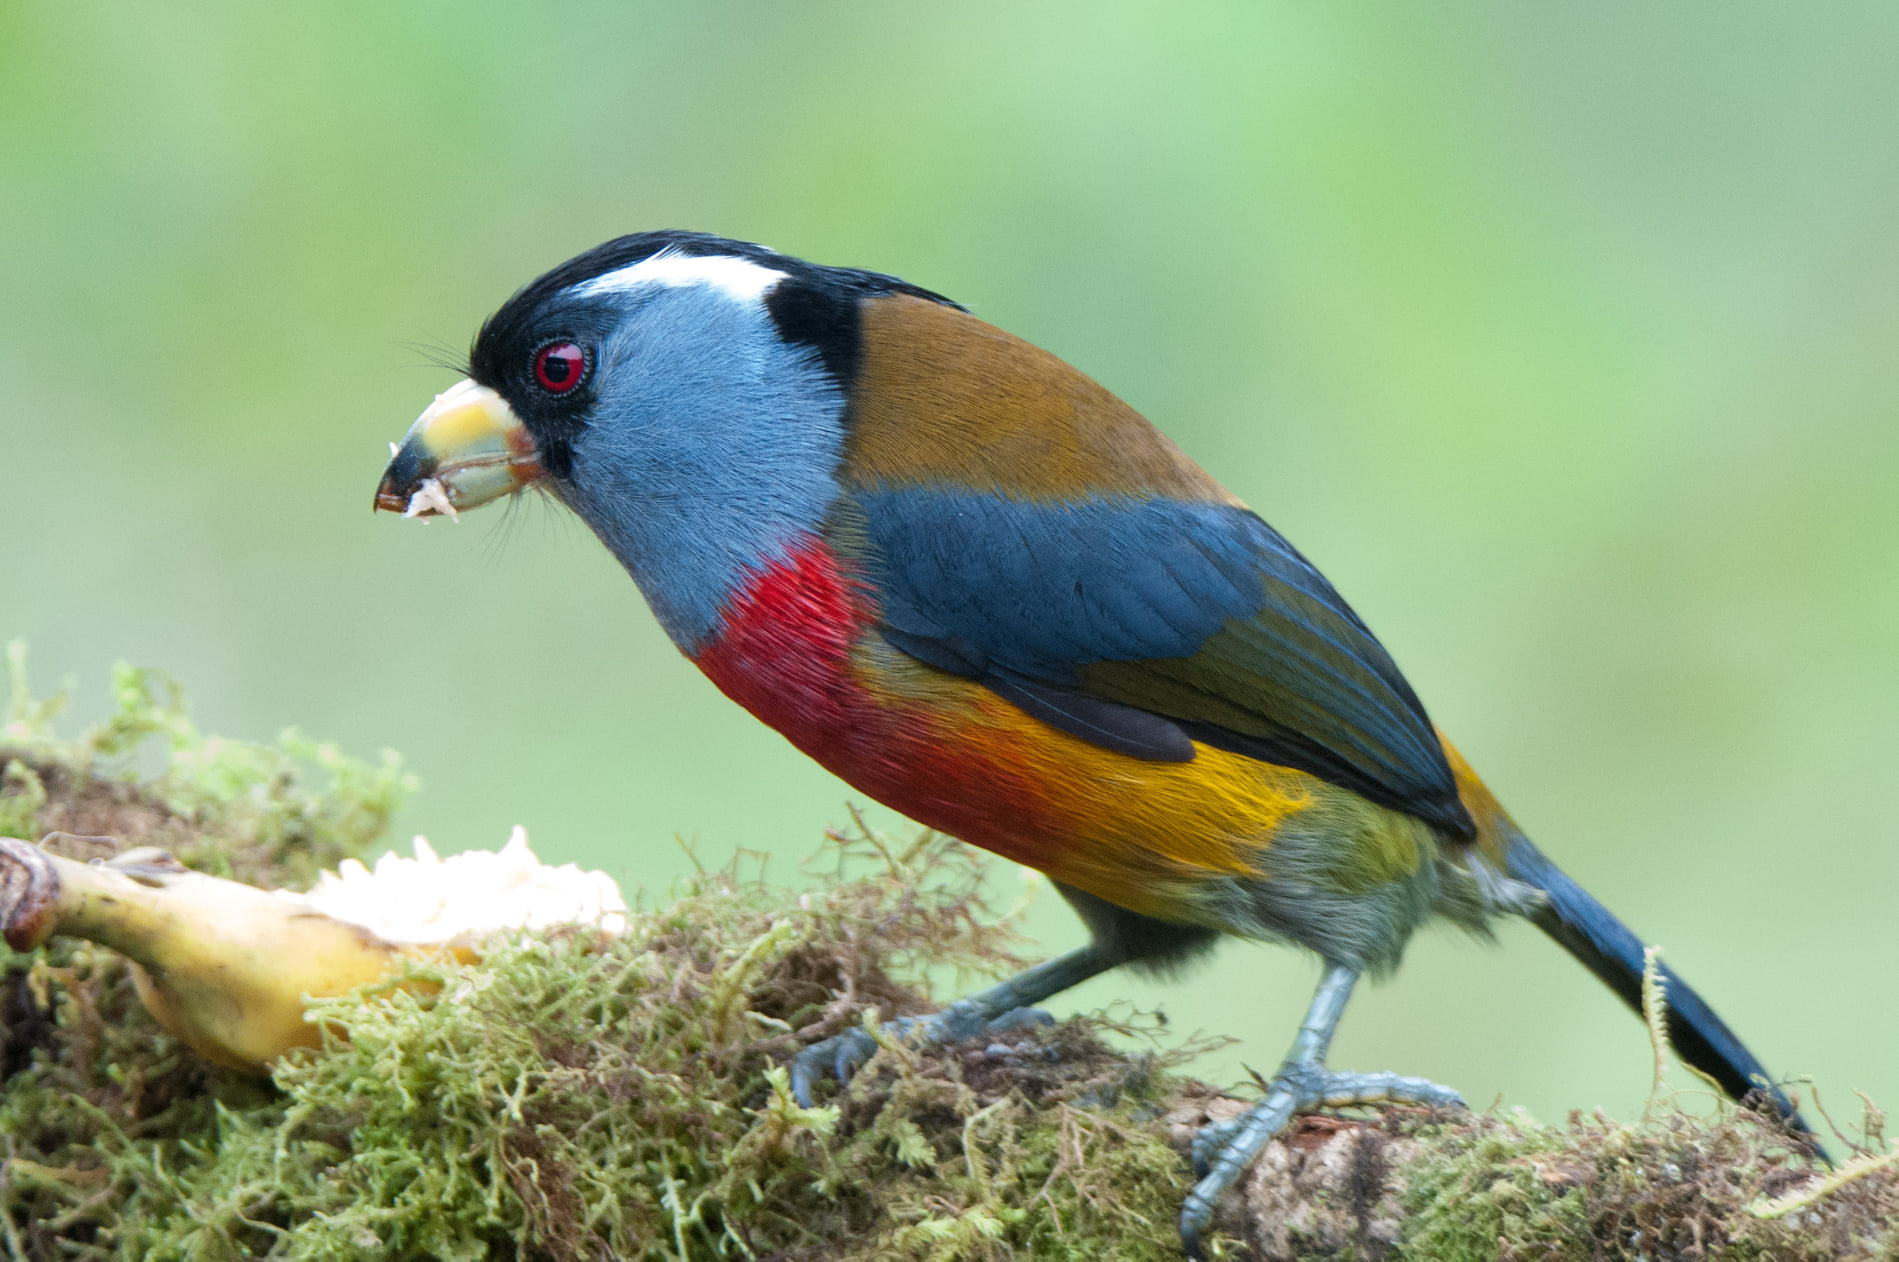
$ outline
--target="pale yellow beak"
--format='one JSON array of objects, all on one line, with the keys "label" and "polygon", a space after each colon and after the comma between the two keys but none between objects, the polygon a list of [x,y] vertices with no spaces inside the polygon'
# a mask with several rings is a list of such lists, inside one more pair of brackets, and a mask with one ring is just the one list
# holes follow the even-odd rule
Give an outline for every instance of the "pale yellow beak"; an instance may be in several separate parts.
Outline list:
[{"label": "pale yellow beak", "polygon": [[476,507],[528,486],[547,476],[534,438],[498,393],[466,378],[438,396],[413,425],[399,447],[392,445],[392,456],[376,492],[374,508],[410,516],[456,515],[458,510]]}]

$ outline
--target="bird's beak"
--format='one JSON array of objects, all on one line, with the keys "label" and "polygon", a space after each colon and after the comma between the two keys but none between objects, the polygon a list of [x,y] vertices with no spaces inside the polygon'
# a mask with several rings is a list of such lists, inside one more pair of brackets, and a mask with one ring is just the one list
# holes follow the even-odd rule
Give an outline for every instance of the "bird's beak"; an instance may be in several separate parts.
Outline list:
[{"label": "bird's beak", "polygon": [[466,378],[435,398],[410,429],[400,446],[391,445],[392,456],[375,494],[374,507],[408,516],[455,515],[458,510],[479,506],[535,483],[546,476],[535,439],[499,394]]}]

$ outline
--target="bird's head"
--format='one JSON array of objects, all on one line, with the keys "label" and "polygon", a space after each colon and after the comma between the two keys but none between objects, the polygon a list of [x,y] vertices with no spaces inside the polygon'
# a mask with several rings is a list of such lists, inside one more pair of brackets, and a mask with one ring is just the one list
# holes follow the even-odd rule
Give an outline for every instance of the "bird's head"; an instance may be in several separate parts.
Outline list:
[{"label": "bird's head", "polygon": [[535,486],[549,491],[579,514],[631,572],[669,632],[688,652],[709,633],[730,585],[817,527],[836,495],[845,406],[858,340],[858,305],[865,296],[901,292],[937,298],[887,276],[815,266],[757,246],[694,233],[658,232],[619,238],[569,261],[525,286],[484,323],[471,349],[468,377],[438,396],[395,450],[376,493],[375,507],[411,515],[454,514]]}]

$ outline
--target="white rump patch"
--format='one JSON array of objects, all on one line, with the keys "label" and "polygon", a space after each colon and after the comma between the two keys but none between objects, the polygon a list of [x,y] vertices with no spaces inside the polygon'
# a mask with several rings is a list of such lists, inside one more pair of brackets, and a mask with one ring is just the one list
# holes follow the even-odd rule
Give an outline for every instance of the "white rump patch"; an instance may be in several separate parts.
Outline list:
[{"label": "white rump patch", "polygon": [[600,276],[576,288],[575,294],[585,297],[610,292],[629,291],[645,285],[680,286],[702,285],[716,289],[739,301],[754,302],[785,277],[785,273],[741,257],[687,255],[669,248],[637,263]]}]

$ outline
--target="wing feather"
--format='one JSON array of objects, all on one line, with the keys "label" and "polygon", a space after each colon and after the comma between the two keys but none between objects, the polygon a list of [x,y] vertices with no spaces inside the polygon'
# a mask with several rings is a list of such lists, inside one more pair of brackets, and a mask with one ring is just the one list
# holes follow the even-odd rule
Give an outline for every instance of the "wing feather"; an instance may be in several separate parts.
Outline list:
[{"label": "wing feather", "polygon": [[895,647],[930,665],[981,680],[1031,714],[1088,740],[1141,757],[1174,760],[1192,752],[1186,738],[1312,772],[1464,836],[1472,830],[1429,717],[1386,651],[1320,573],[1259,517],[1233,504],[1125,496],[1042,503],[993,494],[883,485],[855,496],[866,539],[863,561],[884,601],[883,634]]}]

